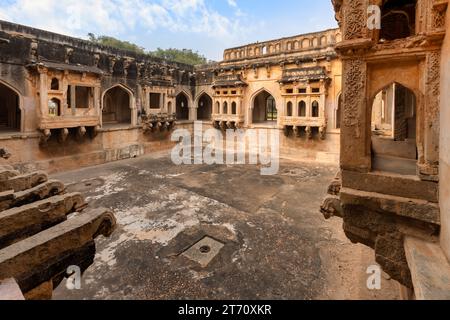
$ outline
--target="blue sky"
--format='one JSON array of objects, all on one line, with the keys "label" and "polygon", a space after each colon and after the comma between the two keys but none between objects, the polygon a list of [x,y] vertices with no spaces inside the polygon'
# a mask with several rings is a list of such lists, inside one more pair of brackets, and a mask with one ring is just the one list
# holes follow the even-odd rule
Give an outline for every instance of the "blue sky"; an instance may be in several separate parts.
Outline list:
[{"label": "blue sky", "polygon": [[190,48],[203,54],[211,60],[221,60],[224,49],[249,43],[337,27],[330,0],[214,0],[0,0],[0,19],[15,22],[69,35],[84,38],[90,32],[100,35],[108,35],[133,42],[149,50],[158,48]]}]

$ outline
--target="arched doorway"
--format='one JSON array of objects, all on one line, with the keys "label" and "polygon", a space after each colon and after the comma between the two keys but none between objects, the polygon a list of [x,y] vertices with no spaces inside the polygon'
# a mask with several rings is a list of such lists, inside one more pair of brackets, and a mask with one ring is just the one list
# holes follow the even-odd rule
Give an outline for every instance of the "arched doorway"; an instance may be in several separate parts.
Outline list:
[{"label": "arched doorway", "polygon": [[20,100],[19,95],[13,90],[7,86],[0,82],[0,131],[7,132],[9,131],[16,132],[21,130],[21,112],[19,104]]},{"label": "arched doorway", "polygon": [[115,86],[105,92],[103,100],[102,118],[102,122],[104,126],[108,126],[122,124],[131,124],[131,117],[132,117],[130,101],[131,99],[130,93],[121,86]]},{"label": "arched doorway", "polygon": [[266,123],[264,122],[271,123],[278,121],[278,113],[275,100],[271,94],[264,90],[260,93],[254,98],[253,107],[253,123]]},{"label": "arched doorway", "polygon": [[415,175],[418,156],[416,140],[416,98],[414,93],[407,88],[397,83],[393,83],[378,92],[374,99],[372,109],[371,127],[372,135],[372,170],[385,171],[408,175]]},{"label": "arched doorway", "polygon": [[189,105],[187,96],[182,92],[176,97],[176,116],[178,120],[189,120]]},{"label": "arched doorway", "polygon": [[212,106],[213,102],[211,97],[208,94],[204,93],[200,98],[198,104],[197,116],[198,120],[211,120],[212,112]]}]

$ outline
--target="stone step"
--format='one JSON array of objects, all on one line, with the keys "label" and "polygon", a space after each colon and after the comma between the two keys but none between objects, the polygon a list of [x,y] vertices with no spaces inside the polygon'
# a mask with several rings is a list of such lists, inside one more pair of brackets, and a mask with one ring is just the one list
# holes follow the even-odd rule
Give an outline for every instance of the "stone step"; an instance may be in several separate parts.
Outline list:
[{"label": "stone step", "polygon": [[344,206],[348,205],[361,206],[368,210],[372,210],[376,212],[384,212],[394,214],[399,216],[418,220],[437,225],[440,225],[440,209],[438,204],[419,199],[415,199],[389,195],[346,188],[342,188],[340,195],[341,205]]},{"label": "stone step", "polygon": [[25,190],[14,193],[13,190],[2,192],[0,192],[0,211],[6,210],[10,209],[14,207],[18,207],[36,201],[42,200],[53,196],[58,195],[63,193],[65,189],[64,184],[59,181],[53,180],[49,180],[30,189]]},{"label": "stone step", "polygon": [[409,159],[384,155],[378,155],[373,157],[372,166],[373,170],[380,171],[389,172],[404,175],[409,175],[414,176],[417,172],[417,160],[413,159]]},{"label": "stone step", "polygon": [[0,250],[0,279],[12,278],[16,279],[25,297],[30,290],[54,279],[62,280],[68,266],[75,265],[86,268],[91,264],[95,255],[95,238],[101,235],[109,237],[116,227],[116,219],[109,210],[102,208],[98,209],[87,210],[53,227]]},{"label": "stone step", "polygon": [[0,192],[2,192],[10,190],[14,190],[14,192],[24,191],[24,190],[32,188],[47,181],[48,181],[48,177],[46,173],[42,172],[35,172],[27,174],[21,175],[11,177],[5,180],[0,180]]},{"label": "stone step", "polygon": [[445,256],[439,244],[427,242],[413,237],[406,237],[404,244],[407,261],[410,269],[414,288],[415,296],[417,300],[450,300],[450,265]]},{"label": "stone step", "polygon": [[86,204],[81,194],[77,193],[56,196],[29,204],[0,212],[0,249],[4,248],[12,244],[20,241],[27,237],[32,236],[46,229],[66,220],[68,214],[78,211],[84,208]]},{"label": "stone step", "polygon": [[422,181],[416,176],[406,176],[397,174],[382,172],[378,172],[362,173],[353,171],[343,170],[342,173],[342,187],[369,192],[373,192],[382,194],[429,201],[429,202],[438,203],[439,198],[438,183],[429,181]]}]

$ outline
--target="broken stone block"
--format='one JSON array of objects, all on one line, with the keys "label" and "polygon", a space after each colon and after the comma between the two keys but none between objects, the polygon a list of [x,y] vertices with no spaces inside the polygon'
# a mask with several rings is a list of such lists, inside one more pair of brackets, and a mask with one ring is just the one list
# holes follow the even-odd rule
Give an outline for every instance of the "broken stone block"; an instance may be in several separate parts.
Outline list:
[{"label": "broken stone block", "polygon": [[34,172],[29,174],[12,176],[7,179],[3,180],[0,179],[0,192],[11,190],[14,190],[14,192],[24,191],[24,190],[32,188],[47,181],[48,181],[48,175],[43,172]]},{"label": "broken stone block", "polygon": [[14,208],[0,212],[0,249],[33,235],[43,230],[66,220],[68,215],[85,207],[85,202],[81,194],[77,193],[56,196],[19,207]]},{"label": "broken stone block", "polygon": [[64,192],[65,188],[61,182],[53,180],[51,180],[44,183],[38,185],[32,188],[22,191],[13,194],[12,199],[8,192],[4,193],[3,197],[0,195],[0,210],[5,210],[9,209],[13,207],[19,206],[35,201],[45,199],[45,198],[60,194]]},{"label": "broken stone block", "polygon": [[[114,217],[107,209],[99,209],[83,211],[88,206],[80,193],[65,194],[65,185],[59,181],[49,180],[45,172],[35,172],[22,174],[10,167],[2,166],[0,170],[0,279],[14,279],[8,282],[0,282],[0,298],[9,299],[51,299],[52,292],[67,275],[67,269],[70,265],[79,267],[81,272],[85,271],[93,262],[95,255],[95,239],[100,235],[109,236],[115,228],[116,222]],[[2,283],[12,290],[15,284],[16,295],[5,295],[2,291]],[[67,220],[70,214],[74,214],[72,218]]]},{"label": "broken stone block", "polygon": [[82,213],[53,227],[0,250],[0,278],[15,278],[24,294],[53,279],[60,281],[70,265],[80,265],[86,268],[86,261],[90,266],[95,255],[95,244],[93,240],[100,235],[107,237],[111,235],[116,225],[114,215],[105,209],[94,209]]}]

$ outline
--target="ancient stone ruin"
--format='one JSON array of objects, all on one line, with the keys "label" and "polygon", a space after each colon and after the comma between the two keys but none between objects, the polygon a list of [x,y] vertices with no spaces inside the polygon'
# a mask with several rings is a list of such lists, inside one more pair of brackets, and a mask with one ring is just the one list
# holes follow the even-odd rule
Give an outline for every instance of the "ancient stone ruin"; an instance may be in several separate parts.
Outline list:
[{"label": "ancient stone ruin", "polygon": [[[0,279],[13,279],[0,284],[18,290],[28,299],[51,297],[51,291],[66,277],[68,266],[79,265],[83,271],[92,263],[95,253],[95,237],[110,235],[115,226],[114,216],[106,209],[89,209],[81,194],[66,193],[62,182],[49,180],[48,174],[148,155],[174,147],[170,135],[176,127],[192,133],[195,122],[201,122],[203,129],[238,130],[265,129],[280,133],[280,156],[316,163],[339,165],[340,169],[328,189],[321,211],[326,218],[342,217],[345,234],[351,241],[372,248],[377,262],[389,276],[401,284],[405,298],[428,299],[450,298],[450,170],[450,45],[448,0],[332,0],[339,28],[250,44],[224,50],[223,61],[194,66],[160,59],[0,20],[0,132],[2,165],[0,171]],[[380,28],[369,28],[369,15],[379,13]]]},{"label": "ancient stone ruin", "polygon": [[[342,95],[343,115],[341,129],[341,172],[329,189],[329,195],[322,207],[325,217],[338,216],[343,218],[345,234],[354,242],[364,244],[374,249],[377,261],[389,275],[410,290],[407,295],[422,299],[449,299],[450,290],[448,256],[449,237],[448,146],[448,122],[449,40],[448,1],[411,0],[405,1],[333,0],[334,6],[343,37],[335,48],[343,63],[343,91]],[[369,29],[365,20],[370,5],[377,5],[381,12],[381,29]]]},{"label": "ancient stone ruin", "polygon": [[65,186],[61,182],[49,179],[44,172],[38,172],[21,173],[6,165],[0,165],[0,280],[0,299],[51,299],[53,289],[57,287],[65,277],[69,277],[68,268],[72,266],[79,268],[80,274],[92,264],[96,252],[94,240],[101,235],[107,237],[114,231],[116,223],[114,217],[109,210],[100,208],[90,209],[80,193],[66,193]]}]

